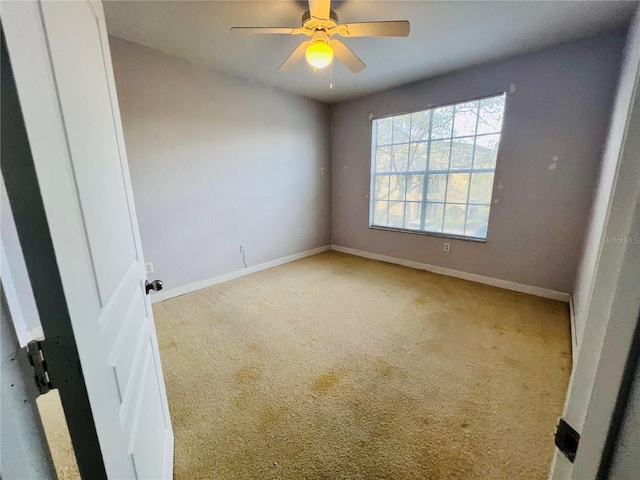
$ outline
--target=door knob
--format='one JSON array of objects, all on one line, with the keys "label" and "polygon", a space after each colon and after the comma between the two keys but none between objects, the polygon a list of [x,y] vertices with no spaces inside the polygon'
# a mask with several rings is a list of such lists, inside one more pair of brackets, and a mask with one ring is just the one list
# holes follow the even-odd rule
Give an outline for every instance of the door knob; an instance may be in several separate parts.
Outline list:
[{"label": "door knob", "polygon": [[155,291],[159,291],[163,289],[163,282],[160,280],[155,280],[151,282],[147,281],[145,281],[145,285],[146,295],[147,293],[148,295],[151,290]]}]

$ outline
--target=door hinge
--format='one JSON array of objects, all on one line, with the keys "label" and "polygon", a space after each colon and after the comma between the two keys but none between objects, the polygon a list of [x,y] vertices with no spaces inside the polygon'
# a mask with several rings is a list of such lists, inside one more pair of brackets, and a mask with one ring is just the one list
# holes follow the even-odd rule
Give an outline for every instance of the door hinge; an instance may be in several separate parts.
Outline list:
[{"label": "door hinge", "polygon": [[573,463],[575,459],[580,439],[580,434],[562,418],[559,419],[555,436],[555,444],[558,449]]},{"label": "door hinge", "polygon": [[34,340],[29,342],[27,346],[27,351],[30,363],[33,368],[35,380],[40,393],[44,394],[48,392],[53,388],[54,388],[50,380],[46,359],[45,358],[41,346],[41,341]]}]

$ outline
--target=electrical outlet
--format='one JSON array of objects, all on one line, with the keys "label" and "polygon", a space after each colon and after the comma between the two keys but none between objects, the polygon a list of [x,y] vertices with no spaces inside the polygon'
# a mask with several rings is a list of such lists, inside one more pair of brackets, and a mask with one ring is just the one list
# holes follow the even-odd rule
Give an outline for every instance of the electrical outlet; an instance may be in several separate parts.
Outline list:
[{"label": "electrical outlet", "polygon": [[300,238],[302,238],[303,235],[303,231],[300,227],[297,231],[297,236]]},{"label": "electrical outlet", "polygon": [[151,262],[145,264],[145,270],[147,274],[155,272],[154,271],[153,263]]},{"label": "electrical outlet", "polygon": [[241,253],[245,253],[245,247],[244,245],[240,245],[240,251]]},{"label": "electrical outlet", "polygon": [[446,252],[450,252],[451,248],[451,244],[449,242],[445,242],[444,245],[444,251]]}]

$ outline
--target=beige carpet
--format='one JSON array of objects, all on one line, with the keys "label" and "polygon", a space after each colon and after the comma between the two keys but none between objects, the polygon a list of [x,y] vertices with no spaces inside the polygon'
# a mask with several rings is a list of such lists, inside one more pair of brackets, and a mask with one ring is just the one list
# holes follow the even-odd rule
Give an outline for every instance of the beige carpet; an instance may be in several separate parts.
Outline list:
[{"label": "beige carpet", "polygon": [[80,480],[80,475],[76,461],[74,451],[63,410],[61,400],[58,391],[54,389],[36,399],[37,406],[41,417],[47,440],[56,471],[59,480]]},{"label": "beige carpet", "polygon": [[562,410],[571,365],[568,309],[567,304],[333,252],[329,252],[156,304],[154,310],[175,436],[175,476],[179,479],[546,479],[552,455],[554,425]]},{"label": "beige carpet", "polygon": [[[546,479],[553,451],[553,434],[556,418],[560,415],[570,372],[570,331],[566,304],[333,252],[329,252],[154,305],[154,309],[175,437],[175,475],[176,479]],[[79,478],[57,394],[53,393],[38,399],[59,477],[64,480]]]}]

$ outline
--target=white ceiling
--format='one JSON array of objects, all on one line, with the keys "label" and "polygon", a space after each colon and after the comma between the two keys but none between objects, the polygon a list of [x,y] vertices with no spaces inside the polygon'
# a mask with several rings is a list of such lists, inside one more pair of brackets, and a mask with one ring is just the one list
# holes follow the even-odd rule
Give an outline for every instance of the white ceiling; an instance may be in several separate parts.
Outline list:
[{"label": "white ceiling", "polygon": [[337,60],[333,67],[334,90],[329,90],[329,68],[314,72],[303,60],[289,73],[280,73],[277,68],[306,36],[246,35],[230,32],[231,26],[300,26],[301,16],[307,8],[306,1],[291,0],[263,1],[105,1],[107,24],[110,34],[225,72],[278,87],[326,102],[341,101],[434,75],[537,49],[564,41],[627,25],[638,3],[613,1],[441,1],[372,1],[348,0],[334,1],[332,5],[342,23],[383,20],[410,20],[411,32],[407,38],[355,38],[343,40],[369,66],[362,73],[353,74]]}]

